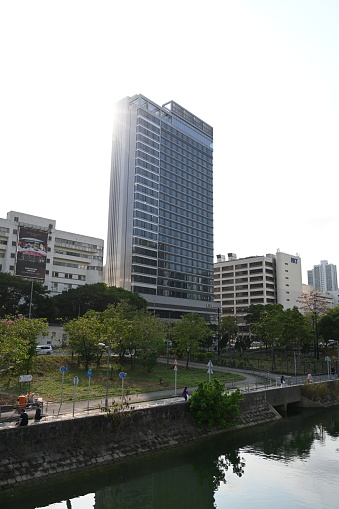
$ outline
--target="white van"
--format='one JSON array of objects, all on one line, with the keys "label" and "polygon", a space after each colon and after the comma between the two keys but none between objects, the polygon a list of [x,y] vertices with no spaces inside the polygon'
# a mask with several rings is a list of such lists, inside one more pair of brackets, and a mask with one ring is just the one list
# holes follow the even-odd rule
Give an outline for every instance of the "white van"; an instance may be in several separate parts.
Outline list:
[{"label": "white van", "polygon": [[53,350],[51,345],[39,345],[36,347],[37,353],[38,354],[44,355],[48,355],[52,354],[52,352]]}]

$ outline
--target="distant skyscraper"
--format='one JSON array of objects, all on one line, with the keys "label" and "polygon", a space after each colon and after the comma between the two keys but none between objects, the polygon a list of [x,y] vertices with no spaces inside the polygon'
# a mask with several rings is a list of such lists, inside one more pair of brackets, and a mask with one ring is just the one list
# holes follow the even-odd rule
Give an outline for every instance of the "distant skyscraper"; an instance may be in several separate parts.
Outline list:
[{"label": "distant skyscraper", "polygon": [[158,315],[169,318],[176,318],[186,312],[210,313],[213,297],[213,128],[173,101],[160,106],[141,95],[123,98],[117,105],[114,126],[109,209],[106,274],[107,283],[135,292],[143,296]]},{"label": "distant skyscraper", "polygon": [[315,265],[312,270],[308,270],[308,284],[312,286],[315,290],[326,291],[338,291],[337,276],[337,270],[336,265],[328,264],[328,260],[322,260],[319,265]]}]

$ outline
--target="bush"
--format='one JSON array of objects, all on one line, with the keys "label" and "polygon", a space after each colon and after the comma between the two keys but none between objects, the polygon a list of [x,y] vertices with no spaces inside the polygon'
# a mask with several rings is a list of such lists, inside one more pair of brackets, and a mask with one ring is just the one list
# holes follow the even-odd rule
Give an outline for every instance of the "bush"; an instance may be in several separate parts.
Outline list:
[{"label": "bush", "polygon": [[196,421],[200,425],[206,425],[210,427],[217,425],[221,425],[225,427],[231,425],[240,414],[239,408],[239,404],[243,397],[239,390],[230,393],[219,380],[213,379],[212,381],[200,383],[197,390],[193,393],[189,401],[189,407]]}]

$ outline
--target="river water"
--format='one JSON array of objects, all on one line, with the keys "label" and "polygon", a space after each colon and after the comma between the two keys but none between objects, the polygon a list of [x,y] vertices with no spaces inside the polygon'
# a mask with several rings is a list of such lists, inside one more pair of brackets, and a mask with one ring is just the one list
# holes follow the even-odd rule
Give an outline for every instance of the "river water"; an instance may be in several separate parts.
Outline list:
[{"label": "river water", "polygon": [[61,509],[203,509],[287,509],[333,509],[339,506],[339,407],[329,410],[304,410],[267,426],[239,432],[228,433],[197,443],[177,447],[172,450],[141,457],[111,466],[100,467],[94,473],[69,475],[63,481],[43,482],[38,486],[32,487],[28,482],[24,492],[10,497],[0,497],[0,509],[34,509],[38,508]]}]

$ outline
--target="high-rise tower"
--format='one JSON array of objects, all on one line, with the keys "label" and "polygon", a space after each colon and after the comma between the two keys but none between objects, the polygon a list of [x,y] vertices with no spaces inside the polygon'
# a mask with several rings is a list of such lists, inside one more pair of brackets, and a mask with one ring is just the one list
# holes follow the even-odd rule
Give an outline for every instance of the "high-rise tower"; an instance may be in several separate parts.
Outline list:
[{"label": "high-rise tower", "polygon": [[308,284],[313,286],[314,290],[329,291],[338,291],[337,274],[337,270],[336,265],[328,264],[328,260],[322,260],[319,265],[314,265],[312,270],[308,270]]},{"label": "high-rise tower", "polygon": [[149,307],[162,317],[177,318],[188,311],[209,315],[213,297],[213,128],[173,101],[160,106],[140,94],[120,100],[116,107],[114,126],[110,191],[106,272],[106,280],[109,285],[113,285],[141,294],[149,303]]}]

